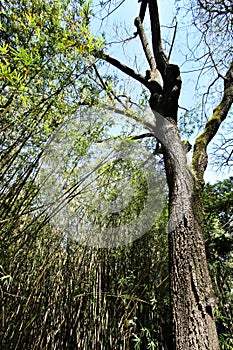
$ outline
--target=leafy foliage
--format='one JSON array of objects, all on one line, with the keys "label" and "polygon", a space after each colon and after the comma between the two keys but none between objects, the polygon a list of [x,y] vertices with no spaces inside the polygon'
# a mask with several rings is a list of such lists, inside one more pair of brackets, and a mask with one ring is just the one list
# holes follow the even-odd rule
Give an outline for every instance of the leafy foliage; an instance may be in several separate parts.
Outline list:
[{"label": "leafy foliage", "polygon": [[[94,41],[90,37],[86,18],[80,10],[81,8],[78,2],[73,6],[72,2],[54,1],[13,1],[1,2],[1,11],[0,15],[2,39],[0,49],[1,53],[0,72],[1,95],[0,100],[2,114],[1,119],[1,186],[0,191],[3,204],[1,208],[4,227],[9,232],[16,223],[11,218],[17,218],[30,210],[30,202],[36,195],[34,181],[38,171],[39,162],[48,139],[59,124],[63,122],[75,114],[80,105],[91,103],[88,93],[92,87],[95,91],[94,85],[87,83],[87,71],[90,72],[93,64],[90,54],[93,47],[101,45],[101,41]],[[5,225],[10,220],[9,226]]]},{"label": "leafy foliage", "polygon": [[216,296],[217,296],[218,300],[217,323],[222,349],[227,349],[233,347],[233,339],[231,333],[233,314],[232,302],[233,298],[232,292],[233,288],[233,283],[232,279],[233,273],[233,253],[232,249],[233,243],[233,232],[232,228],[233,218],[233,192],[232,187],[233,183],[233,179],[231,176],[230,178],[217,183],[213,185],[207,184],[204,196],[205,216],[206,246],[210,272]]}]

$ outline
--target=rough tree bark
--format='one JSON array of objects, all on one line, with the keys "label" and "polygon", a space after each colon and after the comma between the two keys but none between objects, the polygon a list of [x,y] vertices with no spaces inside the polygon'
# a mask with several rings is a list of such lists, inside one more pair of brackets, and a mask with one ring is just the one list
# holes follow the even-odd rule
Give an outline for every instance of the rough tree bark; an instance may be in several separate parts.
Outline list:
[{"label": "rough tree bark", "polygon": [[[170,215],[169,244],[170,266],[170,287],[173,341],[173,348],[177,350],[205,350],[219,350],[219,345],[214,316],[215,310],[215,300],[212,292],[206,257],[203,233],[202,210],[202,195],[204,183],[203,177],[208,161],[206,149],[208,144],[216,133],[221,123],[226,117],[233,100],[233,63],[226,74],[222,100],[207,123],[202,134],[197,138],[195,143],[191,170],[187,165],[186,153],[177,126],[178,101],[181,88],[181,80],[179,66],[170,63],[162,48],[159,17],[157,1],[153,0],[142,0],[139,16],[135,20],[135,25],[142,44],[143,49],[150,68],[144,76],[138,73],[131,68],[126,66],[116,59],[101,52],[95,54],[138,81],[148,88],[151,94],[150,101],[150,106],[153,111],[157,112],[170,122],[170,127],[165,136],[169,147],[162,145],[167,179],[169,190],[169,209]],[[143,28],[143,21],[147,7],[149,11],[152,39],[152,51]]]}]

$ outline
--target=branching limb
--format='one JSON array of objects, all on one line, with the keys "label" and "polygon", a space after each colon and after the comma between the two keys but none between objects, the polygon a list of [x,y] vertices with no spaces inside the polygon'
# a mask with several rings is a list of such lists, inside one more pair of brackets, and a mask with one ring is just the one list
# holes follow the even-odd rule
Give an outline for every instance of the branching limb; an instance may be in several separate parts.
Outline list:
[{"label": "branching limb", "polygon": [[216,134],[221,124],[225,119],[232,105],[233,101],[233,61],[225,77],[224,86],[224,91],[222,99],[218,106],[214,109],[213,114],[210,119],[206,123],[204,131],[197,137],[194,147],[194,151],[192,163],[193,163],[193,168],[195,172],[198,179],[203,183],[204,172],[206,168],[207,164],[207,147],[210,142]]},{"label": "branching limb", "polygon": [[152,71],[156,71],[156,62],[151,51],[143,26],[141,21],[140,16],[136,18],[134,23],[135,23],[136,28],[140,38],[145,55],[149,64],[150,68]]},{"label": "branching limb", "polygon": [[161,40],[161,36],[160,25],[158,8],[157,1],[153,0],[148,0],[149,5],[149,9],[151,26],[152,39],[153,51],[158,70],[159,70],[163,78],[165,77],[167,64],[168,64],[168,60],[163,50]]},{"label": "branching limb", "polygon": [[139,123],[145,127],[150,133],[154,134],[155,127],[154,123],[152,123],[145,118],[145,116],[140,114],[140,115],[136,113],[131,110],[123,110],[117,107],[118,106],[113,106],[105,104],[102,104],[102,107],[105,108],[105,109],[117,114],[122,115]]},{"label": "branching limb", "polygon": [[99,79],[99,80],[102,87],[106,92],[111,101],[113,101],[114,100],[112,96],[111,97],[111,93],[108,90],[108,88],[102,77],[99,72],[96,66],[96,64],[93,65],[97,78]]},{"label": "branching limb", "polygon": [[95,57],[100,58],[111,64],[113,66],[122,71],[122,72],[136,80],[145,86],[149,89],[150,89],[150,82],[148,82],[146,78],[139,73],[124,64],[115,58],[109,55],[102,52],[95,52]]},{"label": "branching limb", "polygon": [[143,134],[131,136],[123,138],[120,136],[109,137],[109,138],[97,141],[97,143],[102,143],[106,141],[117,139],[128,140],[138,140],[150,137],[154,137],[156,136],[152,133],[143,133]]},{"label": "branching limb", "polygon": [[[130,98],[127,97],[127,98],[126,103],[123,103],[120,98],[121,97],[125,97],[127,96],[119,96],[113,91],[115,90],[109,90],[107,85],[104,81],[97,68],[95,64],[93,66],[96,73],[97,78],[99,79],[100,83],[99,85],[104,89],[109,98],[110,98],[111,102],[113,102],[117,101],[123,108],[128,109],[128,103],[130,102]],[[95,79],[91,78],[95,81],[96,83]]]},{"label": "branching limb", "polygon": [[147,7],[148,1],[149,0],[142,0],[141,3],[141,5],[139,15],[141,22],[142,24],[145,16],[145,15]]}]

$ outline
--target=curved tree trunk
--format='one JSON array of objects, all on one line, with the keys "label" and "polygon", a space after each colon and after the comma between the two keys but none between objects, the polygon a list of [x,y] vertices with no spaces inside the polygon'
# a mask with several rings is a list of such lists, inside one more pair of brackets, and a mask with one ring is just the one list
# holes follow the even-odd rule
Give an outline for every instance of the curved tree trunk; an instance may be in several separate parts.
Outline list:
[{"label": "curved tree trunk", "polygon": [[174,122],[166,132],[166,137],[170,140],[169,147],[163,147],[164,158],[169,189],[169,209],[170,213],[169,226],[169,247],[170,269],[170,288],[172,320],[174,349],[179,350],[197,349],[202,350],[215,350],[219,349],[218,339],[214,317],[215,302],[211,289],[211,285],[206,258],[202,224],[202,187],[196,179],[191,169],[187,168],[186,153],[179,135],[177,127]]}]

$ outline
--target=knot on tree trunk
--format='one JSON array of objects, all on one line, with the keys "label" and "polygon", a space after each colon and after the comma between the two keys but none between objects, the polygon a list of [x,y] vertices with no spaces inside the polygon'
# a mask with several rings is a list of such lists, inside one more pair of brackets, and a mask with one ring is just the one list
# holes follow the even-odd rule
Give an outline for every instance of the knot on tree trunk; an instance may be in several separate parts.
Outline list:
[{"label": "knot on tree trunk", "polygon": [[181,80],[180,71],[178,66],[173,64],[168,64],[166,70],[164,81],[164,86],[162,87],[158,82],[158,72],[156,78],[153,77],[153,74],[156,74],[156,72],[147,71],[146,77],[149,83],[151,82],[151,90],[150,88],[151,96],[149,102],[152,109],[157,111],[167,118],[170,118],[177,122],[178,102],[179,97],[181,88],[182,81]]}]

